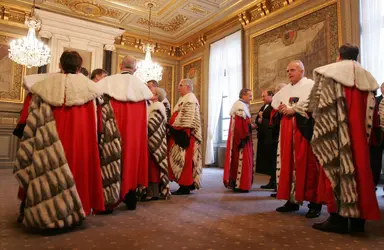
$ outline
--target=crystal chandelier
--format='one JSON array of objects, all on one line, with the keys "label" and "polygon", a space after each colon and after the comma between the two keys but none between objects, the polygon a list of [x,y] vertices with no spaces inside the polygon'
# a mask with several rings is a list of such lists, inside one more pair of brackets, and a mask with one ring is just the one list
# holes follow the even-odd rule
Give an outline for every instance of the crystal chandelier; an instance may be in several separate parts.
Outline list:
[{"label": "crystal chandelier", "polygon": [[24,65],[28,68],[42,66],[48,64],[50,61],[50,50],[47,45],[46,45],[36,38],[36,34],[35,30],[40,29],[41,25],[41,21],[34,15],[35,4],[35,0],[34,0],[31,13],[29,17],[25,19],[25,24],[28,28],[28,32],[27,36],[22,39],[12,40],[10,44],[9,53],[9,58],[15,62],[19,64]]},{"label": "crystal chandelier", "polygon": [[148,42],[143,48],[144,53],[145,51],[145,60],[139,62],[137,66],[137,71],[136,69],[135,75],[145,82],[152,80],[160,81],[162,78],[162,67],[158,64],[152,61],[151,52],[155,52],[155,46],[150,44],[150,39],[151,17],[151,10],[154,5],[152,4],[154,3],[148,3],[148,7],[150,8],[149,14],[148,29],[149,30],[148,35]]}]

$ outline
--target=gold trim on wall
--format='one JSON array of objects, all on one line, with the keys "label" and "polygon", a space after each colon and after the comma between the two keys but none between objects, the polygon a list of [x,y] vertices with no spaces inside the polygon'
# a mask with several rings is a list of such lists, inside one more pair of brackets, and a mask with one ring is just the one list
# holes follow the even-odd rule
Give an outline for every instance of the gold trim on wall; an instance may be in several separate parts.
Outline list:
[{"label": "gold trim on wall", "polygon": [[[26,69],[25,66],[12,62],[12,71],[11,86],[11,90],[7,92],[5,91],[0,91],[0,102],[15,103],[23,103],[24,99],[25,91],[23,87],[23,79],[26,73]],[[9,46],[9,44],[11,40],[21,38],[21,36],[19,35],[4,32],[0,32],[0,43],[4,45]]]},{"label": "gold trim on wall", "polygon": [[266,28],[256,32],[250,35],[249,41],[250,65],[250,88],[254,96],[250,104],[257,104],[263,102],[260,100],[255,100],[254,87],[254,82],[253,84],[254,76],[254,70],[255,64],[253,40],[256,37],[273,30],[294,21],[304,17],[322,9],[330,6],[336,4],[336,8],[338,24],[337,23],[338,41],[339,47],[342,43],[341,19],[340,0],[332,0],[327,2],[310,9],[302,12],[294,16],[277,23]]}]

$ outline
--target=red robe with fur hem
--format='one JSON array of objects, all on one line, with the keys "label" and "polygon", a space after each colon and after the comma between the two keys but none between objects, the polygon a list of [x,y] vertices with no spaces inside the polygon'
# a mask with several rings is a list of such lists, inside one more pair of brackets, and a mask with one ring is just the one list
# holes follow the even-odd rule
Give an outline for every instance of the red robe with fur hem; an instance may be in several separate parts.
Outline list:
[{"label": "red robe with fur hem", "polygon": [[[277,181],[278,185],[277,194],[277,199],[287,200],[294,202],[302,202],[304,201],[317,202],[317,189],[319,174],[319,167],[308,140],[303,135],[299,129],[295,116],[289,116],[283,115],[280,124],[280,136],[277,157]],[[282,103],[293,108],[308,98],[313,85],[313,81],[304,77],[299,82],[294,85],[289,84],[280,90],[273,98],[272,105],[274,109],[278,109],[278,106]]]},{"label": "red robe with fur hem", "polygon": [[196,97],[193,93],[189,93],[180,98],[174,109],[174,112],[169,122],[170,128],[176,131],[181,131],[185,132],[186,140],[190,140],[187,147],[182,147],[174,141],[178,139],[171,133],[168,142],[168,157],[169,177],[171,181],[176,181],[181,186],[185,186],[189,187],[193,185],[198,190],[201,186],[200,176],[202,171],[202,167],[201,144],[202,140],[200,114],[200,106]]},{"label": "red robe with fur hem", "polygon": [[[307,104],[309,112],[313,112],[315,119],[314,133],[311,142],[314,151],[322,166],[322,178],[318,186],[319,197],[322,202],[328,205],[329,212],[339,214],[345,217],[360,218],[370,220],[380,220],[380,214],[370,165],[369,144],[375,101],[373,91],[378,88],[378,84],[369,72],[364,69],[356,61],[346,60],[314,69],[315,84]],[[336,166],[333,162],[339,162]]]},{"label": "red robe with fur hem", "polygon": [[15,177],[26,192],[25,203],[25,213],[24,222],[27,226],[44,228],[61,228],[67,226],[72,226],[81,222],[86,216],[91,213],[91,209],[100,211],[104,210],[104,199],[99,157],[96,124],[96,112],[94,100],[99,94],[90,80],[81,74],[51,74],[48,78],[33,85],[31,89],[32,95],[27,123],[17,156],[14,168]]},{"label": "red robe with fur hem", "polygon": [[223,180],[225,187],[240,189],[248,192],[251,189],[253,180],[253,153],[252,132],[250,128],[251,116],[247,104],[239,100],[233,104],[230,114],[231,118],[229,132],[227,142],[227,146],[224,170],[224,175]]},{"label": "red robe with fur hem", "polygon": [[148,187],[148,160],[147,127],[147,107],[146,100],[149,100],[153,95],[146,85],[135,76],[131,75],[127,72],[123,72],[120,74],[113,75],[105,78],[98,82],[97,86],[101,92],[109,96],[114,112],[116,120],[120,133],[122,144],[122,179],[120,195],[121,202],[130,190],[134,190],[139,187]]}]

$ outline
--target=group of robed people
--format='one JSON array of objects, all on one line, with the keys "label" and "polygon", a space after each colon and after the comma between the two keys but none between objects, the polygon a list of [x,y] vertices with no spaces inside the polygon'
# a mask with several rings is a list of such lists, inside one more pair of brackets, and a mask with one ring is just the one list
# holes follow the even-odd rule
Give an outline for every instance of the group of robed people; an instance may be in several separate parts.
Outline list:
[{"label": "group of robed people", "polygon": [[[384,103],[375,100],[375,93],[379,86],[374,77],[357,62],[359,48],[351,44],[345,44],[340,47],[337,62],[317,68],[313,71],[314,81],[304,77],[304,64],[298,60],[290,62],[287,67],[289,83],[285,85],[275,94],[271,91],[263,91],[263,99],[265,103],[256,117],[256,121],[252,122],[249,106],[252,95],[251,89],[242,89],[239,95],[239,100],[234,103],[230,112],[230,123],[224,171],[224,185],[236,192],[248,192],[252,186],[254,170],[252,144],[252,129],[257,128],[259,133],[257,164],[256,169],[267,169],[266,173],[272,176],[270,182],[261,188],[277,188],[276,199],[287,200],[284,205],[275,210],[279,212],[291,212],[299,210],[300,205],[305,201],[309,201],[307,218],[315,218],[320,216],[322,205],[327,205],[330,216],[326,221],[314,224],[313,228],[323,231],[339,233],[363,232],[365,228],[365,220],[379,220],[380,214],[375,189],[377,178],[373,176],[371,167],[382,163],[370,164],[370,149],[378,134],[382,134],[384,119]],[[375,166],[373,175],[381,174]],[[372,129],[379,133],[371,133]],[[380,161],[372,158],[371,161]]]},{"label": "group of robed people", "polygon": [[128,210],[134,210],[138,200],[147,201],[158,199],[167,199],[171,196],[169,181],[176,181],[181,187],[173,195],[187,194],[194,189],[199,189],[202,164],[201,157],[201,130],[199,104],[193,92],[193,82],[188,79],[181,80],[178,87],[180,98],[171,115],[165,92],[156,81],[144,82],[134,75],[136,68],[136,58],[127,55],[120,65],[120,73],[107,77],[107,71],[99,69],[93,71],[90,79],[80,73],[82,62],[81,56],[76,51],[65,51],[61,56],[59,65],[61,72],[26,76],[24,84],[29,93],[26,97],[19,121],[14,133],[21,138],[14,168],[14,174],[20,186],[18,196],[21,201],[19,221],[30,227],[42,229],[60,229],[79,225],[89,214],[109,214],[123,201]]}]

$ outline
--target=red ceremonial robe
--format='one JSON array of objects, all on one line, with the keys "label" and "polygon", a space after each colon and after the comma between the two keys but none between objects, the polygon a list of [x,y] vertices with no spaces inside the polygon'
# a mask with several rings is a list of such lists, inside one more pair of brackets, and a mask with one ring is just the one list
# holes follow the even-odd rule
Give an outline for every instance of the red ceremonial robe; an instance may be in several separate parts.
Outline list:
[{"label": "red ceremonial robe", "polygon": [[[188,94],[180,98],[175,107],[174,112],[171,117],[169,124],[176,133],[171,134],[168,141],[168,155],[169,179],[172,181],[176,181],[180,186],[193,187],[197,189],[201,188],[200,177],[202,170],[201,145],[202,140],[199,104],[198,101],[193,93],[188,93]],[[177,138],[175,138],[177,131],[183,131],[188,138],[183,138],[189,141],[188,147],[184,148],[176,143]]]},{"label": "red ceremonial robe", "polygon": [[250,128],[251,116],[247,104],[239,100],[234,103],[230,113],[231,118],[229,132],[227,142],[226,155],[224,169],[224,175],[223,180],[225,187],[247,191],[251,190],[253,179],[253,151],[252,132]]},{"label": "red ceremonial robe", "polygon": [[[278,199],[288,200],[300,202],[304,201],[317,202],[316,198],[319,173],[319,166],[313,153],[310,145],[307,139],[303,136],[298,128],[295,116],[289,116],[283,115],[281,119],[280,140],[280,166],[281,166],[279,179],[279,183],[277,195]],[[292,190],[292,185],[293,181],[295,184],[294,190]],[[292,198],[291,196],[294,191],[294,195]]]},{"label": "red ceremonial robe", "polygon": [[113,108],[118,128],[119,128],[122,144],[122,161],[121,168],[122,173],[120,197],[121,201],[125,200],[125,195],[130,191],[140,187],[148,187],[148,156],[147,133],[147,109],[146,100],[150,99],[153,95],[144,83],[135,76],[131,75],[126,72],[120,74],[113,75],[105,78],[98,82],[97,86],[101,92],[109,96],[111,104]]},{"label": "red ceremonial robe", "polygon": [[[308,141],[303,135],[299,129],[296,116],[290,116],[282,115],[280,126],[280,136],[277,157],[277,182],[278,186],[277,198],[294,202],[308,201],[313,202],[317,201],[316,193],[319,175],[319,166],[313,153],[310,145]],[[289,84],[284,87],[273,97],[272,104],[273,109],[277,109],[280,104],[284,104],[292,108],[307,100],[313,86],[313,81],[304,77],[294,85]]]},{"label": "red ceremonial robe", "polygon": [[42,98],[46,102],[51,105],[56,124],[56,128],[63,147],[68,164],[73,176],[76,186],[85,214],[89,215],[92,209],[98,211],[104,211],[104,199],[100,166],[100,161],[98,149],[96,115],[96,109],[94,101],[98,94],[93,82],[81,74],[54,74],[44,80],[33,85],[31,91]]},{"label": "red ceremonial robe", "polygon": [[[380,220],[380,214],[370,165],[369,144],[375,102],[375,98],[372,92],[378,88],[378,84],[369,72],[364,69],[356,61],[346,60],[314,69],[315,81],[314,92],[309,100],[309,111],[314,112],[315,122],[313,141],[312,141],[314,152],[323,166],[318,189],[320,201],[328,205],[328,212],[333,213],[339,213],[341,216],[371,220]],[[332,143],[333,130],[329,131],[329,127],[339,126],[333,131],[338,131],[338,136],[343,143]],[[345,119],[341,116],[337,117],[327,110],[345,108]],[[336,161],[335,157],[344,158],[337,167],[331,163]],[[350,173],[345,177],[346,170],[342,169],[348,169],[354,176],[351,183]],[[322,98],[329,96],[326,101]],[[329,98],[336,98],[335,102]],[[336,149],[333,145],[339,145]],[[345,187],[342,191],[339,187]]]}]

